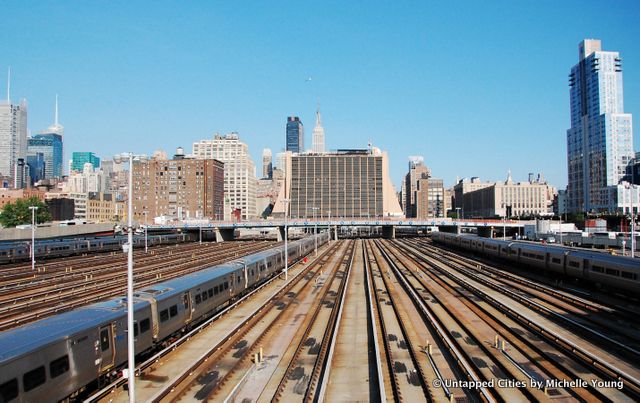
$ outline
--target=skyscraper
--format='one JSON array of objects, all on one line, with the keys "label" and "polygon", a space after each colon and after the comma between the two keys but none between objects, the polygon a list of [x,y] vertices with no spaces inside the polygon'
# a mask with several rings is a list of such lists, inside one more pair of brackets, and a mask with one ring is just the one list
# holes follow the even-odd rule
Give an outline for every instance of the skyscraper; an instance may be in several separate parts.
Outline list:
[{"label": "skyscraper", "polygon": [[43,154],[45,165],[44,164],[45,171],[44,176],[39,179],[61,178],[63,174],[63,141],[64,127],[58,123],[58,99],[56,94],[54,119],[54,123],[45,130],[29,138],[27,142],[27,155],[33,158],[39,153]]},{"label": "skyscraper", "polygon": [[6,101],[0,103],[0,176],[13,176],[16,163],[19,158],[26,160],[27,148],[27,105],[25,100],[21,101],[20,105],[12,105],[10,98],[10,70],[7,88],[7,97]]},{"label": "skyscraper", "polygon": [[313,130],[312,139],[312,151],[315,153],[321,153],[325,151],[325,142],[324,137],[325,135],[324,130],[321,124],[321,117],[319,107],[319,105],[316,114],[316,124]]},{"label": "skyscraper", "polygon": [[63,141],[61,135],[54,133],[40,133],[28,139],[28,156],[35,156],[40,153],[43,154],[45,165],[45,173],[44,178],[49,179],[62,177],[63,159]]},{"label": "skyscraper", "polygon": [[287,118],[286,131],[286,151],[290,151],[298,153],[304,151],[304,127],[298,116],[291,116]]},{"label": "skyscraper", "polygon": [[621,60],[618,52],[601,51],[601,40],[586,39],[579,44],[579,62],[572,68],[569,76],[571,119],[571,127],[567,132],[568,173],[567,202],[569,212],[602,211],[615,211],[621,208],[617,195],[617,186],[626,174],[629,163],[633,157],[632,130],[632,118],[630,114],[625,114],[623,107],[623,86]]},{"label": "skyscraper", "polygon": [[272,162],[272,153],[270,149],[268,148],[264,148],[262,154],[262,160],[263,170],[262,177],[264,178],[268,178],[268,179],[272,178],[273,163]]},{"label": "skyscraper", "polygon": [[100,167],[100,158],[96,156],[93,152],[73,152],[72,156],[72,160],[71,169],[78,172],[82,172],[84,169],[84,163],[90,163],[95,168]]}]

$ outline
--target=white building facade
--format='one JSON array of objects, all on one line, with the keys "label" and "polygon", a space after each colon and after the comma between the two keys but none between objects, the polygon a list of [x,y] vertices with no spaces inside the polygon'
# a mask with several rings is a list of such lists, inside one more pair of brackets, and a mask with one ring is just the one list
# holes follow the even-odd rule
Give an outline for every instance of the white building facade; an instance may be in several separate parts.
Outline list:
[{"label": "white building facade", "polygon": [[203,140],[193,143],[192,156],[198,159],[216,159],[224,163],[224,192],[225,196],[224,219],[231,220],[236,209],[240,209],[240,215],[243,220],[253,219],[257,216],[256,205],[256,188],[257,184],[255,164],[250,157],[247,144],[241,142],[237,133],[231,133],[226,135],[216,134],[212,140]]},{"label": "white building facade", "polygon": [[621,60],[618,52],[601,51],[601,40],[583,40],[579,46],[579,62],[572,68],[569,76],[571,119],[571,128],[567,130],[568,175],[567,200],[569,212],[610,212],[619,211],[623,206],[616,200],[617,192],[616,187],[627,173],[628,165],[633,158],[632,115],[623,112],[623,84]]},{"label": "white building facade", "polygon": [[18,105],[13,105],[9,99],[0,103],[0,176],[14,176],[15,165],[20,158],[26,160],[27,150],[27,104],[24,100]]}]

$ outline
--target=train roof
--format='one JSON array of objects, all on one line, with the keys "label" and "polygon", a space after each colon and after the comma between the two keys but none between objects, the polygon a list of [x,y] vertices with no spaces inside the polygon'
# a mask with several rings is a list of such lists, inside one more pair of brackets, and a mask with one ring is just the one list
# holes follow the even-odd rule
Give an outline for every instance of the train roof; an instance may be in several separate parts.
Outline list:
[{"label": "train roof", "polygon": [[156,300],[161,301],[186,291],[196,286],[229,274],[240,268],[239,264],[227,263],[208,268],[160,283],[154,284],[146,288],[137,291],[136,295],[148,294],[153,295]]},{"label": "train roof", "polygon": [[[125,315],[126,300],[122,298],[101,302],[56,315],[12,329],[0,332],[0,363],[4,363],[25,354],[31,354],[36,350],[53,343],[63,341],[89,329],[96,329],[103,324],[111,322]],[[135,298],[134,303],[134,311],[141,309],[149,303]]]}]

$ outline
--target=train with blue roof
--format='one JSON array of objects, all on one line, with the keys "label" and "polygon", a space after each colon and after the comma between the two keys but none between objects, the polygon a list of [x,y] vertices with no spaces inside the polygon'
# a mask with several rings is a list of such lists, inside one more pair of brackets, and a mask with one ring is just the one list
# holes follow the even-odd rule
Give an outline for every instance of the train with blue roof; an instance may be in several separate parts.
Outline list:
[{"label": "train with blue roof", "polygon": [[555,273],[565,277],[576,278],[586,283],[594,286],[626,291],[634,295],[640,295],[640,260],[628,257],[612,255],[605,253],[583,249],[508,240],[504,240],[441,232],[435,232],[430,236],[435,243],[470,251],[491,259],[500,259]]},{"label": "train with blue roof", "polygon": [[[116,378],[127,362],[127,329],[126,298],[120,297],[73,310],[0,333],[0,402],[26,402],[57,401],[76,396],[88,387],[98,387]],[[137,355],[144,354],[163,346],[222,309],[252,288],[280,272],[285,267],[285,251],[283,245],[135,291],[134,296],[134,322],[135,350]],[[330,240],[327,232],[288,243],[288,260],[290,264],[305,256],[314,249],[316,236],[320,246]]]},{"label": "train with blue roof", "polygon": [[[35,245],[36,260],[46,258],[57,258],[89,253],[94,253],[115,251],[122,250],[123,245],[127,243],[127,236],[118,235],[114,236],[64,239],[36,240]],[[18,242],[0,243],[0,264],[5,263],[19,262],[31,259],[30,253],[31,241],[20,241]],[[147,245],[152,246],[168,244],[182,243],[194,240],[194,236],[190,234],[180,233],[173,234],[151,235],[147,237]],[[135,248],[144,247],[145,239],[143,235],[135,235],[133,242]]]}]

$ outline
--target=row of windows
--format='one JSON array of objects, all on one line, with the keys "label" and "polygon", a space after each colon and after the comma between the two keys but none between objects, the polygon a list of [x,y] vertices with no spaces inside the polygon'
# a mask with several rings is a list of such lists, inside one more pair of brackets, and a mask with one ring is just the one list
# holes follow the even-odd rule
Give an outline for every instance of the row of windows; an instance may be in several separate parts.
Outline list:
[{"label": "row of windows", "polygon": [[[46,373],[45,366],[41,366],[26,373],[22,376],[23,388],[25,392],[32,390],[46,382]],[[67,354],[54,360],[49,363],[49,373],[51,380],[69,371],[69,359]],[[18,380],[15,378],[1,385],[0,386],[0,401],[9,401],[18,397],[19,393]]]},{"label": "row of windows", "polygon": [[635,273],[628,272],[615,269],[605,268],[601,266],[595,265],[592,266],[592,271],[599,273],[606,273],[604,274],[620,277],[627,278],[625,279],[637,280],[637,274]]},{"label": "row of windows", "polygon": [[219,286],[214,286],[214,287],[202,292],[203,293],[196,294],[195,299],[195,304],[199,304],[214,296],[218,294],[224,290],[228,289],[228,282],[225,282]]}]

